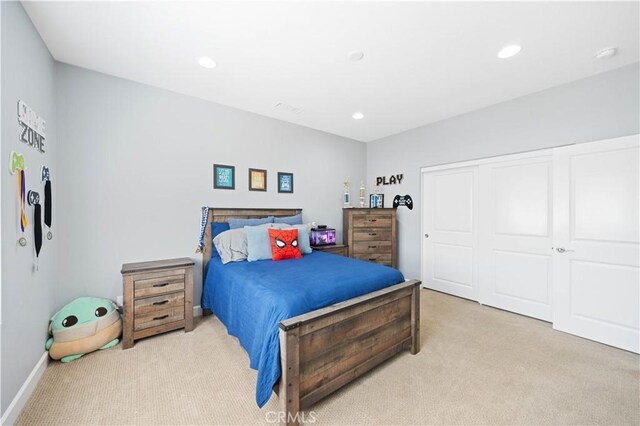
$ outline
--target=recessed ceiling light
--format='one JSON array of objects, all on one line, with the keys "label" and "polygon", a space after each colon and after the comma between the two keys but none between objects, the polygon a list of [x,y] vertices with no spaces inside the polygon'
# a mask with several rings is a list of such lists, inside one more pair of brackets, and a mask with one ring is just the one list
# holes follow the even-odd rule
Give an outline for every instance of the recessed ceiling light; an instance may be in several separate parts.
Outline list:
[{"label": "recessed ceiling light", "polygon": [[522,47],[514,44],[515,45],[508,45],[504,47],[498,52],[497,57],[501,59],[504,59],[512,57],[518,54],[522,49]]},{"label": "recessed ceiling light", "polygon": [[357,112],[352,115],[352,119],[359,120],[364,118],[364,114],[360,112]]},{"label": "recessed ceiling light", "polygon": [[350,61],[356,62],[362,60],[364,56],[364,53],[361,51],[352,51],[351,53],[350,51],[348,56]]},{"label": "recessed ceiling light", "polygon": [[617,54],[617,48],[615,47],[610,47],[602,49],[595,53],[595,58],[600,59],[607,59],[612,57]]},{"label": "recessed ceiling light", "polygon": [[205,56],[203,56],[198,59],[198,64],[205,68],[211,69],[216,67],[217,65],[215,61],[209,57]]}]

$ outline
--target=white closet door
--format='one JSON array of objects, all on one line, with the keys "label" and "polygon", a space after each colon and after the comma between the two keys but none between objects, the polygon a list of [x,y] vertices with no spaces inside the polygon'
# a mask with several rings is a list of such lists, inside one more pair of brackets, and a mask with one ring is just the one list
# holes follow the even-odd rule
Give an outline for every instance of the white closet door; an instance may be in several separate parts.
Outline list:
[{"label": "white closet door", "polygon": [[639,353],[639,290],[640,286],[639,261],[639,166],[638,135],[606,141],[577,145],[554,150],[554,296],[554,328],[563,331]]},{"label": "white closet door", "polygon": [[480,302],[492,306],[548,321],[552,320],[552,220],[552,155],[509,161],[498,161],[480,166],[480,258]]},{"label": "white closet door", "polygon": [[425,287],[477,301],[477,233],[477,167],[470,167],[427,173],[423,174],[423,263],[423,275],[422,280]]}]

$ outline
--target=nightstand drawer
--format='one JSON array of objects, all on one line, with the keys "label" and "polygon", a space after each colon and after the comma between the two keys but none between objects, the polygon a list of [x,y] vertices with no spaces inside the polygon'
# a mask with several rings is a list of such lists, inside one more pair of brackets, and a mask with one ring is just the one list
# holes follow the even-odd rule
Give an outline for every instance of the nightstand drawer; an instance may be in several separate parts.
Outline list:
[{"label": "nightstand drawer", "polygon": [[357,242],[352,245],[354,254],[379,253],[392,253],[392,241],[369,241],[367,242]]},{"label": "nightstand drawer", "polygon": [[158,296],[134,300],[134,317],[149,315],[163,310],[176,308],[180,306],[184,306],[185,301],[184,298],[184,292],[179,292]]},{"label": "nightstand drawer", "polygon": [[174,270],[169,272],[155,274],[155,277],[149,277],[150,273],[140,277],[136,277],[134,284],[134,298],[144,297],[174,292],[184,290],[185,284],[184,273],[180,274],[176,274]]},{"label": "nightstand drawer", "polygon": [[167,308],[163,308],[149,312],[143,315],[135,315],[134,320],[134,330],[137,331],[173,322],[184,320],[184,304]]},{"label": "nightstand drawer", "polygon": [[364,241],[391,241],[392,237],[391,230],[381,229],[359,229],[353,231],[353,242]]},{"label": "nightstand drawer", "polygon": [[356,254],[353,256],[357,259],[368,261],[375,262],[391,266],[392,258],[392,253],[382,253],[384,254],[376,253],[372,254]]},{"label": "nightstand drawer", "polygon": [[353,214],[353,228],[360,228],[365,227],[370,228],[374,228],[378,227],[383,228],[390,228],[392,224],[393,219],[391,214],[380,214],[358,215]]}]

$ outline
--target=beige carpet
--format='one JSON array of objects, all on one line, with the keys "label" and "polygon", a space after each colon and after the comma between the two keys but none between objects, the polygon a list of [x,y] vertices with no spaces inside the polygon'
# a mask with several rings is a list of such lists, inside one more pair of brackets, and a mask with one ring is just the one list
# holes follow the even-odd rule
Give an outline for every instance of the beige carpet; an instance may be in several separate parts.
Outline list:
[{"label": "beige carpet", "polygon": [[[552,330],[550,324],[487,307],[447,295],[424,290],[422,294],[422,350],[417,356],[402,353],[316,405],[308,418],[320,424],[639,424],[639,356]],[[193,333],[175,332],[137,342],[134,348],[125,351],[118,347],[91,354],[69,364],[51,363],[18,420],[18,424],[78,424],[264,424],[273,419],[267,413],[278,409],[275,395],[262,410],[254,403],[256,373],[248,367],[247,355],[216,318],[208,317],[198,322]]]}]

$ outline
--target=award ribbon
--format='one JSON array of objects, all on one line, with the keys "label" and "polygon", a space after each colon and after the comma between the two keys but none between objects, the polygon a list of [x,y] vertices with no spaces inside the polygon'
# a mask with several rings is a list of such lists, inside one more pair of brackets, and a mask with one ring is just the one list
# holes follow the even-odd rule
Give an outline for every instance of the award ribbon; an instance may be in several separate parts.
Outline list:
[{"label": "award ribbon", "polygon": [[204,236],[208,218],[209,207],[203,206],[202,209],[201,225],[198,245],[195,252],[197,253],[201,253],[206,251],[206,247],[204,247]]},{"label": "award ribbon", "polygon": [[18,174],[18,187],[20,194],[20,222],[21,230],[23,234],[28,225],[27,218],[25,212],[25,200],[26,196],[25,183],[25,174],[24,170],[20,169],[17,174]]}]

